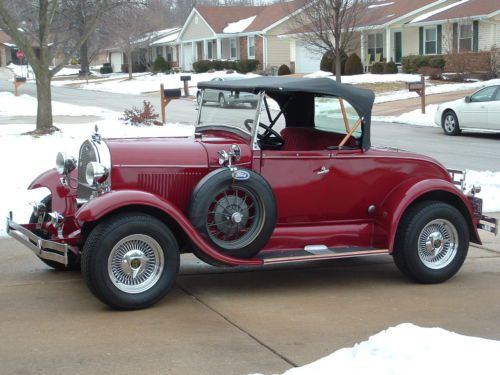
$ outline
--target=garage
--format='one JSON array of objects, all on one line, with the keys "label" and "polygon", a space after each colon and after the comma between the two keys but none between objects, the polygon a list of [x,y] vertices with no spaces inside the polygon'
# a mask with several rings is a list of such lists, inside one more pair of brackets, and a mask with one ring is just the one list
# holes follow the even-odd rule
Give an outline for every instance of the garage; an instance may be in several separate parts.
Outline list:
[{"label": "garage", "polygon": [[110,60],[113,71],[114,72],[120,72],[122,71],[123,57],[123,53],[121,52],[111,52],[110,55]]},{"label": "garage", "polygon": [[309,47],[300,42],[296,42],[296,50],[295,73],[311,73],[320,70],[320,65],[322,54],[310,50]]}]

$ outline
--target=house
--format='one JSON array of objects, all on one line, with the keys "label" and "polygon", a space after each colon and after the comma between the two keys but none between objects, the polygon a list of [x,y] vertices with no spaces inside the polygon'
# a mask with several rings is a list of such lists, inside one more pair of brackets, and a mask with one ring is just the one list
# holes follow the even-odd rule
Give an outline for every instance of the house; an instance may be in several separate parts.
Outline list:
[{"label": "house", "polygon": [[259,61],[263,69],[290,63],[290,41],[279,37],[291,29],[291,15],[300,10],[306,0],[295,0],[288,2],[282,2],[270,5],[258,6],[196,6],[190,13],[179,34],[178,42],[180,46],[180,67],[185,70],[191,70],[193,62],[201,60],[236,60],[255,59]]},{"label": "house", "polygon": [[[171,62],[171,66],[178,66],[178,48],[176,42],[179,34],[180,28],[167,28],[169,29],[159,30],[145,34],[133,42],[135,49],[132,54],[132,59],[133,65],[137,66],[144,70],[160,55],[164,57],[167,61]],[[115,46],[106,49],[108,63],[110,62],[114,72],[121,72],[123,67],[124,69],[128,63],[126,53],[123,47]]]},{"label": "house", "polygon": [[0,30],[0,67],[4,67],[8,65],[13,61],[17,61],[15,54],[17,50],[16,46],[12,43],[11,39],[4,31]]}]

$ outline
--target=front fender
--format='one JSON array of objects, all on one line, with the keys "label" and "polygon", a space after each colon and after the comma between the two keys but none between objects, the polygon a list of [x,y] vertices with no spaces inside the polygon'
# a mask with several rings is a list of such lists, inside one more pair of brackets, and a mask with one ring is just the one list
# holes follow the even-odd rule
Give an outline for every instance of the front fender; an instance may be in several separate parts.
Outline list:
[{"label": "front fender", "polygon": [[241,259],[228,256],[211,247],[200,235],[181,211],[174,205],[168,201],[151,193],[133,190],[120,190],[104,194],[100,197],[94,198],[80,208],[76,213],[76,217],[81,226],[84,223],[97,221],[109,214],[119,209],[129,206],[139,206],[152,207],[160,210],[167,216],[176,221],[195,245],[208,256],[220,262],[230,265],[261,265],[263,262],[259,259]]},{"label": "front fender", "polygon": [[453,198],[452,202],[456,202],[460,203],[461,207],[457,207],[464,215],[472,232],[470,238],[476,237],[479,241],[479,235],[473,223],[473,211],[470,203],[452,183],[443,180],[433,179],[429,179],[418,181],[414,179],[407,181],[395,188],[385,200],[382,205],[378,218],[379,223],[388,237],[388,249],[392,254],[396,234],[399,223],[405,211],[411,204],[429,194],[429,199],[433,199],[432,194],[444,195]]},{"label": "front fender", "polygon": [[[67,201],[69,197],[76,195],[76,189],[70,187],[61,183],[61,176],[54,167],[53,168],[44,172],[34,179],[28,187],[28,190],[31,190],[43,187],[47,188],[50,190],[52,198],[52,209],[58,212],[67,214],[67,210],[69,206],[72,206],[72,203]],[[76,178],[76,173],[74,170],[70,176]]]}]

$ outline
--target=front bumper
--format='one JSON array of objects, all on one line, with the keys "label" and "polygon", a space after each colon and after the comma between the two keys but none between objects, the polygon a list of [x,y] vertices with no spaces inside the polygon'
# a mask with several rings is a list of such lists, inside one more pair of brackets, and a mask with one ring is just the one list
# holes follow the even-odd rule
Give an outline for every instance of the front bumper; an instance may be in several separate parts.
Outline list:
[{"label": "front bumper", "polygon": [[481,215],[480,222],[479,222],[477,227],[480,229],[487,231],[494,234],[496,237],[498,234],[498,220],[495,218],[484,215]]},{"label": "front bumper", "polygon": [[39,258],[52,261],[63,264],[67,267],[68,261],[68,245],[65,244],[43,239],[38,236],[23,226],[14,222],[12,219],[12,214],[11,212],[7,220],[7,224],[6,228],[7,234],[32,250]]}]

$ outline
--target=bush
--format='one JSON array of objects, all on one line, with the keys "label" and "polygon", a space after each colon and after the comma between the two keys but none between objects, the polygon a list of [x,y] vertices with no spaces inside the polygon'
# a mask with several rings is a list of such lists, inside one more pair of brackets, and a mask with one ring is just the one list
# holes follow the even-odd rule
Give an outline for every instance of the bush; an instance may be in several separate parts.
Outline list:
[{"label": "bush", "polygon": [[398,72],[398,68],[395,62],[391,61],[384,65],[384,69],[383,73],[386,74],[397,74]]},{"label": "bush", "polygon": [[287,64],[283,64],[279,67],[278,72],[278,76],[289,75],[291,74],[291,71]]},{"label": "bush", "polygon": [[333,72],[334,68],[333,67],[334,60],[334,56],[332,52],[326,52],[322,57],[320,64],[320,70],[322,71],[329,72]]},{"label": "bush", "polygon": [[441,71],[445,69],[444,68],[446,64],[446,60],[442,57],[441,57],[435,56],[437,57],[431,57],[429,60],[429,67],[433,68],[437,68],[441,70]]},{"label": "bush", "polygon": [[113,72],[113,67],[112,69],[111,63],[104,63],[102,67],[100,69],[100,73],[103,74],[108,74]]},{"label": "bush", "polygon": [[197,73],[202,73],[206,72],[212,68],[212,63],[214,62],[207,60],[198,60],[200,61],[193,62],[192,67],[193,65],[193,70]]},{"label": "bush", "polygon": [[419,74],[430,77],[431,80],[440,80],[442,77],[442,70],[439,68],[437,68],[426,66],[422,67],[418,70]]},{"label": "bush", "polygon": [[351,75],[362,74],[363,72],[363,68],[360,57],[355,53],[354,53],[350,55],[346,61],[345,66],[345,74],[347,75]]},{"label": "bush", "polygon": [[410,55],[402,58],[402,69],[404,73],[417,73],[420,68],[425,67],[439,68],[439,69],[443,70],[445,65],[445,61],[442,56],[430,55],[423,56],[417,55]]},{"label": "bush", "polygon": [[251,60],[242,60],[238,62],[238,68],[237,70],[241,73],[247,73],[256,71],[259,64],[259,61],[254,59],[249,59]]},{"label": "bush", "polygon": [[132,107],[132,110],[125,110],[123,117],[119,119],[122,120],[127,124],[137,126],[144,125],[148,126],[153,125],[162,125],[158,120],[159,115],[155,113],[154,108],[149,101],[143,101],[143,108]]},{"label": "bush", "polygon": [[384,72],[384,67],[385,63],[381,62],[375,62],[377,63],[373,63],[371,67],[371,73],[374,74],[383,74]]},{"label": "bush", "polygon": [[162,72],[164,73],[170,70],[170,64],[161,56],[157,56],[153,64],[152,70],[156,73],[157,72]]}]

